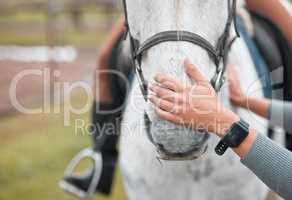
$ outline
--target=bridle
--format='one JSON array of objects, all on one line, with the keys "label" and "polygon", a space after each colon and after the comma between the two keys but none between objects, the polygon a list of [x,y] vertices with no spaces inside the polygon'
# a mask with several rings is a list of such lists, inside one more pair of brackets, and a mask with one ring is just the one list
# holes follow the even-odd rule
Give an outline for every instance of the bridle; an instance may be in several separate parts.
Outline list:
[{"label": "bridle", "polygon": [[[145,101],[147,102],[148,90],[148,84],[145,78],[141,67],[143,54],[150,49],[155,46],[161,43],[173,41],[179,42],[182,41],[191,43],[195,45],[199,46],[208,52],[208,54],[214,63],[216,67],[216,71],[210,82],[216,92],[219,92],[224,83],[225,79],[224,75],[227,67],[227,59],[229,51],[232,45],[236,39],[239,35],[236,25],[236,14],[237,0],[228,0],[228,18],[224,30],[217,43],[216,46],[214,46],[204,38],[198,34],[186,31],[174,30],[166,31],[158,33],[154,35],[141,44],[140,42],[131,35],[128,18],[127,5],[127,0],[123,0],[123,4],[125,19],[125,34],[124,38],[129,37],[131,50],[131,54],[132,58],[135,68],[135,72],[138,79],[141,92]],[[176,157],[185,157],[185,154],[181,155],[175,155],[171,153],[167,153],[160,145],[155,143],[152,138],[149,132],[150,128],[150,123],[149,117],[145,113],[145,118],[148,135],[153,143],[157,146],[159,151],[164,155],[164,159]],[[232,23],[233,23],[236,32],[236,36],[231,40],[229,40]]]},{"label": "bridle", "polygon": [[[237,0],[228,0],[228,11],[229,13],[226,25],[223,33],[220,37],[215,47],[209,42],[201,36],[192,32],[175,30],[177,31],[166,31],[158,33],[148,39],[140,45],[140,42],[132,36],[130,30],[128,20],[127,4],[126,0],[123,0],[123,4],[125,17],[125,38],[129,34],[131,50],[132,58],[135,64],[135,71],[137,76],[139,80],[140,87],[145,100],[147,100],[147,83],[144,77],[141,65],[143,54],[151,48],[159,44],[164,42],[177,41],[177,42],[181,41],[193,43],[195,45],[197,45],[206,50],[216,66],[216,72],[214,76],[211,80],[211,84],[217,93],[221,88],[224,83],[224,74],[226,70],[226,65],[227,57],[229,50],[231,46],[235,40],[239,35],[236,25],[236,8]],[[233,22],[235,27],[236,35],[229,43],[229,39],[231,27]],[[222,67],[220,67],[221,60],[223,63]]]}]

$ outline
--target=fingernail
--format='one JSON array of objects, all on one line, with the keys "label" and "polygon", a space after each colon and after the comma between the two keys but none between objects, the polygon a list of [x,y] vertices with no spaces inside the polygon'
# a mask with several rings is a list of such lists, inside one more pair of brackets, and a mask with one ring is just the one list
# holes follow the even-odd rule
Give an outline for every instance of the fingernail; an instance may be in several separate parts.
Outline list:
[{"label": "fingernail", "polygon": [[160,87],[160,83],[153,83],[152,86],[154,88]]},{"label": "fingernail", "polygon": [[154,98],[154,95],[149,95],[149,97],[148,98],[151,103],[155,103],[154,100],[155,96]]},{"label": "fingernail", "polygon": [[150,92],[151,91],[153,91],[153,86],[151,84],[149,87]]},{"label": "fingernail", "polygon": [[154,79],[157,83],[159,80],[158,81],[158,76],[157,74],[154,78]]},{"label": "fingernail", "polygon": [[162,74],[157,74],[154,78],[154,79],[156,82],[160,82],[160,76],[161,78]]},{"label": "fingernail", "polygon": [[155,76],[154,79],[156,82],[159,82],[160,78],[159,80],[159,76]]},{"label": "fingernail", "polygon": [[153,102],[152,101],[153,98],[152,95],[149,95],[148,97],[149,101]]}]

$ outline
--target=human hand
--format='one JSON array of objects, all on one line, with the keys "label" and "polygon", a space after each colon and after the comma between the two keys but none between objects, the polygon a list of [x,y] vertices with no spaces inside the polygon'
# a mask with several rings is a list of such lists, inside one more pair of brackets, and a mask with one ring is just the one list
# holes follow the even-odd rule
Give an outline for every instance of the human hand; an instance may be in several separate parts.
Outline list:
[{"label": "human hand", "polygon": [[238,79],[237,73],[234,67],[235,66],[228,66],[229,85],[230,99],[233,104],[237,106],[245,107],[247,100],[247,96],[245,95],[244,94],[240,86],[239,77]]},{"label": "human hand", "polygon": [[205,130],[216,133],[218,136],[222,137],[234,122],[238,121],[239,117],[230,110],[226,108],[222,105],[213,88],[211,85],[200,72],[197,68],[192,65],[188,59],[184,62],[186,73],[197,83],[194,85],[184,85],[171,77],[159,74],[155,78],[156,83],[150,86],[150,89],[155,95],[150,95],[149,100],[155,105],[155,110],[159,117],[174,123],[179,124],[186,125],[198,130]]}]

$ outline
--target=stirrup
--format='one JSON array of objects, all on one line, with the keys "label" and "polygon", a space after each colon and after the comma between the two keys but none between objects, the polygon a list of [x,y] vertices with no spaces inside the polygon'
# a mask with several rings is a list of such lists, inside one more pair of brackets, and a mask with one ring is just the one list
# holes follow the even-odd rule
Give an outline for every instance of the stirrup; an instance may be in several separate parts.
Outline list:
[{"label": "stirrup", "polygon": [[92,159],[94,163],[94,174],[91,182],[89,187],[87,191],[83,191],[64,180],[59,181],[59,187],[65,191],[66,192],[81,199],[86,199],[90,197],[95,191],[100,179],[102,171],[103,162],[101,153],[94,152],[92,148],[86,148],[79,153],[71,160],[69,164],[65,170],[64,177],[69,177],[73,175],[74,171],[80,162],[85,159],[88,158]]}]

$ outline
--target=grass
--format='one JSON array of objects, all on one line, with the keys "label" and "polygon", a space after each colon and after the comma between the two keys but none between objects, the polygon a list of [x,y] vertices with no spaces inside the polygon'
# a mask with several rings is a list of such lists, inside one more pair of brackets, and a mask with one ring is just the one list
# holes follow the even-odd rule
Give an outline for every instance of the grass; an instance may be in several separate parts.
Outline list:
[{"label": "grass", "polygon": [[79,47],[95,46],[100,46],[104,41],[106,37],[106,32],[102,32],[98,31],[95,32],[91,31],[84,32],[72,31],[68,31],[63,34],[63,37],[60,37],[58,44],[67,44]]},{"label": "grass", "polygon": [[[13,12],[5,14],[0,15],[0,22],[18,23],[29,22],[34,23],[38,22],[41,23],[45,23],[47,19],[47,13],[43,11],[33,11],[27,12],[29,11],[23,11],[21,12]],[[89,7],[85,9],[84,10],[83,15],[83,19],[86,21],[90,20],[94,20],[95,22],[104,21],[110,18],[116,17],[119,14],[114,12],[112,13],[107,13],[101,9],[99,8],[93,8]],[[55,17],[55,20],[62,20],[66,19],[70,17],[70,13],[64,11],[64,12],[57,13]]]},{"label": "grass", "polygon": [[[78,47],[89,47],[93,46],[95,47],[101,45],[104,40],[106,36],[104,32],[95,31],[97,32],[90,31],[86,32],[81,32],[69,30],[65,32],[56,39],[56,44],[61,45],[72,45]],[[16,31],[12,31],[8,32],[7,31],[4,31],[0,32],[0,45],[22,45],[26,46],[43,45],[47,45],[48,43],[45,34],[32,33],[28,34],[20,34]]]},{"label": "grass", "polygon": [[26,22],[42,22],[46,20],[46,15],[44,13],[40,12],[30,12],[32,13],[24,12],[15,12],[17,13],[13,13],[4,15],[0,15],[0,22],[7,22],[14,23],[19,22],[17,23]]},{"label": "grass", "polygon": [[46,36],[43,34],[32,34],[34,33],[28,34],[19,34],[19,32],[9,31],[11,32],[1,31],[0,34],[0,44],[3,45],[42,45],[46,45],[47,43]]},{"label": "grass", "polygon": [[[73,156],[82,149],[90,145],[89,135],[74,134],[74,120],[81,119],[88,121],[88,114],[77,116],[72,114],[72,125],[68,127],[63,127],[63,119],[62,114],[16,115],[1,119],[0,124],[0,134],[1,138],[0,145],[0,200],[40,200],[47,200],[55,199],[70,200],[75,199],[66,194],[58,188],[58,182],[62,176],[65,168],[68,163]],[[117,199],[126,199],[121,182],[121,177],[118,171],[115,181],[113,195],[109,198],[102,197],[94,198],[98,200]],[[83,99],[77,95],[74,99],[74,104],[80,105]]]}]

